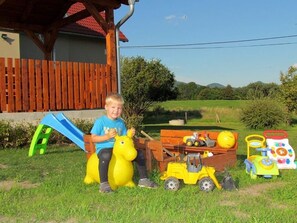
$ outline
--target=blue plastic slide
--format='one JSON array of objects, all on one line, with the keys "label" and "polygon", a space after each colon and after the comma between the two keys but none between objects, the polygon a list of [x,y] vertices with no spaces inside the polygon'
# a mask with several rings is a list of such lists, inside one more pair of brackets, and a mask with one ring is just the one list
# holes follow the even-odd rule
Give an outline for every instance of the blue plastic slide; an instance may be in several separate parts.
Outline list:
[{"label": "blue plastic slide", "polygon": [[41,122],[38,126],[32,139],[29,151],[29,155],[30,157],[34,155],[38,149],[40,153],[40,154],[44,154],[46,150],[48,141],[52,131],[54,129],[66,137],[74,143],[79,147],[86,152],[85,146],[84,143],[84,133],[73,124],[63,113],[59,113],[56,115],[49,113],[43,118]]},{"label": "blue plastic slide", "polygon": [[47,115],[42,119],[41,124],[48,126],[54,129],[66,137],[73,142],[79,147],[83,150],[85,151],[84,145],[84,141],[83,139],[84,133],[73,124],[63,113],[59,113],[55,115],[51,113]]}]

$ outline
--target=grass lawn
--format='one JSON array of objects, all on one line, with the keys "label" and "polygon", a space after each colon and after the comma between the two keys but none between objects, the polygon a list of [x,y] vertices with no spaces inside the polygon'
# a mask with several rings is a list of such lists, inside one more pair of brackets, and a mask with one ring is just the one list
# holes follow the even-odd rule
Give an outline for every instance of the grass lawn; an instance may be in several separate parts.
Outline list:
[{"label": "grass lawn", "polygon": [[[161,103],[161,112],[149,114],[145,120],[144,130],[157,139],[160,129],[165,128],[203,130],[207,129],[220,130],[226,129],[238,132],[239,136],[238,162],[237,166],[229,170],[238,185],[238,191],[225,191],[216,189],[211,193],[200,192],[197,185],[182,185],[181,189],[175,192],[167,191],[163,188],[164,182],[159,179],[159,174],[156,170],[150,174],[151,178],[161,185],[158,189],[132,188],[119,188],[114,194],[102,194],[98,192],[98,185],[85,185],[83,181],[86,167],[86,157],[82,150],[74,146],[50,146],[45,155],[36,155],[28,158],[28,149],[10,149],[0,150],[0,222],[66,222],[70,223],[83,222],[135,222],[139,223],[170,222],[278,222],[295,222],[297,205],[296,198],[297,170],[281,170],[281,174],[278,178],[269,180],[261,178],[253,180],[246,174],[243,162],[246,157],[246,144],[243,138],[250,134],[262,134],[263,130],[254,131],[245,129],[238,119],[239,110],[243,102],[236,101],[227,103],[223,101],[221,103],[194,101],[181,101]],[[288,132],[290,143],[293,148],[297,148],[297,127],[282,127]],[[168,119],[184,118],[186,111],[188,119],[186,126],[168,126]],[[222,174],[217,174],[218,181],[222,180]],[[220,117],[220,123],[216,119],[216,114]]]}]

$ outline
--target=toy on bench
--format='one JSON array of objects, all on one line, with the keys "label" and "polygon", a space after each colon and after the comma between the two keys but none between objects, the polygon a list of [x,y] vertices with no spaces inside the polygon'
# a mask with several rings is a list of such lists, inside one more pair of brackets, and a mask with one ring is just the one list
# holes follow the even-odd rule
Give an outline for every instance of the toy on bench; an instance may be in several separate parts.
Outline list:
[{"label": "toy on bench", "polygon": [[293,149],[289,143],[288,136],[287,132],[283,130],[265,130],[263,134],[265,135],[267,147],[271,149],[271,150],[266,153],[268,157],[276,162],[279,169],[296,169],[296,163],[294,162],[295,158],[295,153]]},{"label": "toy on bench", "polygon": [[208,134],[205,134],[204,138],[201,133],[195,132],[194,131],[193,135],[189,136],[184,136],[183,138],[183,142],[188,146],[194,146],[199,147],[203,146],[210,147],[214,147],[216,142],[216,141],[209,138]]}]

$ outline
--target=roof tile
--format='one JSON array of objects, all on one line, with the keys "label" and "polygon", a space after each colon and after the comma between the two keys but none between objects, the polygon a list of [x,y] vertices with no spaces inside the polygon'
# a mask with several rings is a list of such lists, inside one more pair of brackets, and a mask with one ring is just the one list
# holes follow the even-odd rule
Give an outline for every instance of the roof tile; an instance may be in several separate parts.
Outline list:
[{"label": "roof tile", "polygon": [[[102,28],[91,15],[88,17],[66,26],[62,28],[62,31],[76,33],[94,36],[98,36],[102,38],[105,38],[106,34]],[[85,9],[84,5],[81,3],[74,3],[69,9],[67,13],[69,15],[71,15]],[[120,33],[120,40],[124,42],[127,42],[128,40],[125,35],[121,32]],[[100,15],[104,18],[105,18],[105,13],[100,11]]]}]

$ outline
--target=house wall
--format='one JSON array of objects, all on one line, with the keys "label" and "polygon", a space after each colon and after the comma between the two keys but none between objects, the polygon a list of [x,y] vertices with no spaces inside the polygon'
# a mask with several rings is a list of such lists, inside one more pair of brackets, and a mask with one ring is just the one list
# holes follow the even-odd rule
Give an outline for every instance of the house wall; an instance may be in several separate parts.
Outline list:
[{"label": "house wall", "polygon": [[[19,43],[19,34],[15,33],[5,32],[1,32],[0,30],[0,57],[16,58],[20,58]],[[7,38],[6,39],[2,38],[2,34],[6,34],[7,36]]]},{"label": "house wall", "polygon": [[60,34],[58,40],[56,41],[55,48],[56,60],[61,61],[69,61],[82,62],[95,63],[106,64],[106,49],[105,45],[106,45],[105,39],[95,38],[96,37],[82,36],[74,35]]},{"label": "house wall", "polygon": [[[106,64],[106,58],[105,39],[95,37],[64,34],[59,34],[58,38],[57,38],[53,52],[53,60],[62,61],[84,62]],[[0,53],[0,57],[10,57],[14,58],[35,59],[43,59],[44,57],[43,53],[31,39],[23,33],[19,34],[11,33],[6,33],[9,39],[4,40],[1,36],[2,32],[0,32]]]}]

